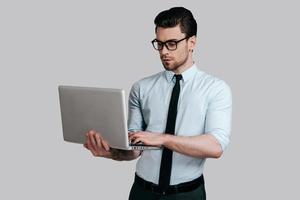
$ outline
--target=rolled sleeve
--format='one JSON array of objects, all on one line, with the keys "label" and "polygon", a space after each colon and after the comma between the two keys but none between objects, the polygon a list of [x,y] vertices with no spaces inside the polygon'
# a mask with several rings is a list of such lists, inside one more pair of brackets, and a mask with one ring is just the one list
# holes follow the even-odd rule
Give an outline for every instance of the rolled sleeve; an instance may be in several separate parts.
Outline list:
[{"label": "rolled sleeve", "polygon": [[218,81],[218,84],[213,88],[212,93],[210,98],[206,115],[205,124],[205,133],[208,133],[214,136],[221,145],[223,152],[227,147],[230,140],[231,123],[232,111],[232,96],[230,87],[223,81]]},{"label": "rolled sleeve", "polygon": [[141,109],[140,100],[140,88],[138,84],[139,83],[134,83],[131,89],[129,96],[128,111],[129,111],[128,116],[128,131],[137,131],[144,130],[145,123],[144,122],[142,113]]}]

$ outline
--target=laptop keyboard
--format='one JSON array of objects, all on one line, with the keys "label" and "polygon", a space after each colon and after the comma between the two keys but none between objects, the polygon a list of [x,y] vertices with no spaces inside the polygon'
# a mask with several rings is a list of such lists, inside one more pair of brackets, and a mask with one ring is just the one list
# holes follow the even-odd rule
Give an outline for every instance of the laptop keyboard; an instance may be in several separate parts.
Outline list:
[{"label": "laptop keyboard", "polygon": [[130,142],[129,145],[132,146],[149,146],[147,145],[146,145],[142,142],[141,142],[134,144]]}]

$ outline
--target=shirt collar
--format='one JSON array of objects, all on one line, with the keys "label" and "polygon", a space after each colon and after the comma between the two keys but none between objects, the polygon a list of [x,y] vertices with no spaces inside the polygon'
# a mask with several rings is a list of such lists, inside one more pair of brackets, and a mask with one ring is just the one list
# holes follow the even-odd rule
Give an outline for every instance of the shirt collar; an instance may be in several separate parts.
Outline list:
[{"label": "shirt collar", "polygon": [[[193,64],[191,67],[186,70],[181,74],[183,78],[182,77],[183,82],[185,82],[192,78],[195,74],[197,72],[197,68],[196,64]],[[168,82],[171,82],[175,74],[173,71],[167,71],[166,69],[165,74],[165,76]]]}]

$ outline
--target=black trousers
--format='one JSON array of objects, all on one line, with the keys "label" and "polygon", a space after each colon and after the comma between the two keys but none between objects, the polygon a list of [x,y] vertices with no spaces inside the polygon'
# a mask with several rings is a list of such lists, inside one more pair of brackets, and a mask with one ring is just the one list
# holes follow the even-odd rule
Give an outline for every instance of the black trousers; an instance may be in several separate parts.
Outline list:
[{"label": "black trousers", "polygon": [[133,183],[129,196],[129,200],[206,200],[206,195],[205,186],[206,185],[202,184],[194,190],[189,192],[185,192],[174,194],[166,195],[162,195],[154,193],[148,190],[146,190],[141,186],[135,183]]}]

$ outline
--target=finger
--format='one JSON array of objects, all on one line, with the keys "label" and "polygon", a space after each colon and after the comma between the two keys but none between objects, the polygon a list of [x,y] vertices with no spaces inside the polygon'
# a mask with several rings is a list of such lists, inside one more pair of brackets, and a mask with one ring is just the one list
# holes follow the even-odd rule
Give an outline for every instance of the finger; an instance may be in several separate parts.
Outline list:
[{"label": "finger", "polygon": [[100,143],[101,145],[101,139],[99,134],[97,132],[94,136],[94,138],[96,142],[96,143],[98,147]]},{"label": "finger", "polygon": [[86,141],[88,149],[93,153],[93,156],[96,152],[96,150],[93,144],[92,143],[91,138],[89,133],[88,137],[87,142]]},{"label": "finger", "polygon": [[93,138],[94,138],[94,139],[96,143],[96,147],[97,151],[103,151],[103,147],[101,142],[102,138],[101,138],[99,133],[96,133]]},{"label": "finger", "polygon": [[86,142],[85,144],[84,142],[83,146],[88,149]]},{"label": "finger", "polygon": [[136,131],[134,132],[129,132],[128,135],[132,135],[139,132]]},{"label": "finger", "polygon": [[86,141],[85,145],[89,150],[90,146],[90,141],[89,136],[89,132],[87,132],[86,135]]},{"label": "finger", "polygon": [[89,136],[90,142],[93,147],[94,150],[97,150],[97,145],[94,137],[95,133],[91,133],[93,134],[89,134]]},{"label": "finger", "polygon": [[87,140],[91,140],[90,141],[92,140],[90,139],[93,134],[94,136],[94,132],[91,130],[86,133]]},{"label": "finger", "polygon": [[95,151],[90,143],[90,142],[89,140],[86,144],[88,151],[89,149],[91,153],[95,156],[97,155],[97,152]]},{"label": "finger", "polygon": [[92,129],[87,132],[90,134],[95,134],[97,132],[93,129]]},{"label": "finger", "polygon": [[141,142],[142,142],[141,138],[140,138],[136,137],[138,138],[133,138],[132,143],[135,144]]},{"label": "finger", "polygon": [[136,132],[132,133],[129,137],[130,141],[131,140],[140,136],[140,134]]},{"label": "finger", "polygon": [[110,149],[110,147],[107,141],[103,139],[101,140],[102,144],[103,148],[104,147],[106,151],[109,151]]},{"label": "finger", "polygon": [[134,134],[131,134],[128,136],[129,140],[132,140],[134,136],[132,135]]}]

